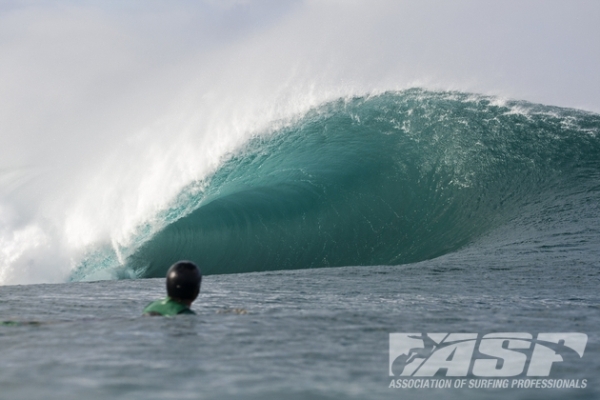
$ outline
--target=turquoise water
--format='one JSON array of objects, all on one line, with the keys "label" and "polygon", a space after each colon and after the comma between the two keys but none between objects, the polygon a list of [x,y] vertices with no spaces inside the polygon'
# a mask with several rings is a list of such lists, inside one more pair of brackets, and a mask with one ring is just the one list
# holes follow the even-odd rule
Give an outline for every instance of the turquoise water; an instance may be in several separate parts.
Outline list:
[{"label": "turquoise water", "polygon": [[91,251],[71,276],[71,280],[88,280],[100,276],[162,277],[171,264],[182,258],[197,261],[207,274],[357,265],[397,265],[431,259],[455,251],[502,227],[512,224],[516,240],[530,230],[546,232],[553,229],[552,222],[574,226],[557,228],[574,234],[583,228],[596,244],[600,173],[600,116],[590,113],[456,92],[430,92],[416,89],[367,97],[342,99],[323,105],[252,140],[227,159],[215,173],[203,181],[193,182],[177,196],[173,204],[140,229],[136,238],[116,252],[110,242]]}]

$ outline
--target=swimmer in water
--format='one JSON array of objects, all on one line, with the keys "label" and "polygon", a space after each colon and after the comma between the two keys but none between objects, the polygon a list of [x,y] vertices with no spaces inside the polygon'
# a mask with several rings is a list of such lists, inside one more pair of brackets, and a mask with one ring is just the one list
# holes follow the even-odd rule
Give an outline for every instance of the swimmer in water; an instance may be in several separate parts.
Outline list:
[{"label": "swimmer in water", "polygon": [[195,314],[190,308],[192,303],[198,296],[200,289],[202,279],[202,275],[199,268],[193,263],[189,261],[179,261],[170,267],[166,276],[167,298],[151,302],[144,310],[142,314],[152,316],[174,316],[180,314]]}]

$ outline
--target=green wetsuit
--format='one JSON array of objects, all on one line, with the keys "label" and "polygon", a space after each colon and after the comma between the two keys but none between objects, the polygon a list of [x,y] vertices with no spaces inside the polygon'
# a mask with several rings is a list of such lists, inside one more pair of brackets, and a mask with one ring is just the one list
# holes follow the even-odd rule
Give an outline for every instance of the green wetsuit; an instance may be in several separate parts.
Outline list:
[{"label": "green wetsuit", "polygon": [[180,314],[195,314],[189,307],[168,297],[164,299],[155,301],[150,303],[143,311],[144,315],[151,315],[172,316]]}]

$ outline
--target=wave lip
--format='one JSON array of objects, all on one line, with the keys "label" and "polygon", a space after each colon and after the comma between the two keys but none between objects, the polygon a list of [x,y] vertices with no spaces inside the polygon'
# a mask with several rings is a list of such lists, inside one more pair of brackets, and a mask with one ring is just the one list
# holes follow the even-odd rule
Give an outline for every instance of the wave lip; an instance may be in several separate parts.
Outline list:
[{"label": "wave lip", "polygon": [[525,210],[536,215],[569,197],[584,192],[593,202],[598,200],[600,169],[600,116],[584,112],[519,102],[501,102],[494,98],[454,92],[434,92],[415,89],[335,101],[316,108],[295,122],[269,135],[253,139],[237,154],[226,161],[200,191],[194,184],[182,192],[172,208],[164,212],[164,228],[124,252],[124,262],[116,263],[110,249],[99,250],[82,262],[72,279],[84,279],[108,268],[123,276],[162,277],[169,265],[180,259],[195,260],[207,274],[356,265],[394,265],[425,260],[455,251],[497,227],[519,218]]}]

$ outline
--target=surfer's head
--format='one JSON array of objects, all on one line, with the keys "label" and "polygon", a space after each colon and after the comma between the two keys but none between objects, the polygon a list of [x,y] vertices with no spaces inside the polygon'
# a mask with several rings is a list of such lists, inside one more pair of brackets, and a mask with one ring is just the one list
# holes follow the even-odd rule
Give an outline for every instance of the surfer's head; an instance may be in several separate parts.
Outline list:
[{"label": "surfer's head", "polygon": [[199,293],[202,277],[200,270],[195,264],[189,261],[179,261],[171,266],[167,272],[166,279],[167,295],[174,300],[191,304],[197,297]]}]

